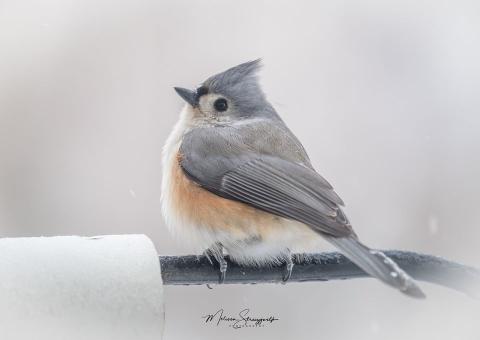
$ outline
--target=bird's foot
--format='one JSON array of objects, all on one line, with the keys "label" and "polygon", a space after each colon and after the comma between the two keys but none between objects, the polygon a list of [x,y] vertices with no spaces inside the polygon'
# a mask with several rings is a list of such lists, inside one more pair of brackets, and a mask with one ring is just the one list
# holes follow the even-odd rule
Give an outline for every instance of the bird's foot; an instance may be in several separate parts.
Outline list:
[{"label": "bird's foot", "polygon": [[286,284],[286,282],[290,279],[294,265],[292,259],[292,255],[289,249],[286,259],[286,261],[284,274],[282,280],[282,284]]},{"label": "bird's foot", "polygon": [[225,280],[227,268],[228,266],[227,262],[224,257],[223,253],[223,249],[224,249],[223,245],[219,243],[216,243],[204,251],[204,254],[213,266],[213,262],[211,258],[212,256],[219,264],[219,279],[218,284],[223,284]]},{"label": "bird's foot", "polygon": [[220,258],[219,262],[220,268],[220,273],[219,284],[223,284],[225,280],[227,268],[227,263],[223,256],[223,254]]}]

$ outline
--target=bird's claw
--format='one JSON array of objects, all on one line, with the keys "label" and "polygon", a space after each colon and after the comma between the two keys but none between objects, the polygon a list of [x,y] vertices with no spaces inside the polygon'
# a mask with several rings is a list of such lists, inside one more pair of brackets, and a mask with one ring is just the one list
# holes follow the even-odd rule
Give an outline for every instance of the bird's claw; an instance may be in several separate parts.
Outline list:
[{"label": "bird's claw", "polygon": [[294,264],[293,263],[291,253],[289,252],[287,257],[286,260],[286,264],[284,273],[281,284],[286,284],[286,282],[290,279],[292,272]]},{"label": "bird's claw", "polygon": [[222,255],[220,262],[219,260],[220,267],[220,271],[219,284],[223,284],[225,280],[226,275],[227,267],[228,266],[226,260],[225,260]]},{"label": "bird's claw", "polygon": [[219,264],[219,279],[218,284],[223,284],[225,281],[228,264],[223,255],[223,247],[221,244],[217,243],[211,247],[205,250],[204,253],[211,265],[212,264],[213,266],[213,262],[210,256],[212,256]]}]

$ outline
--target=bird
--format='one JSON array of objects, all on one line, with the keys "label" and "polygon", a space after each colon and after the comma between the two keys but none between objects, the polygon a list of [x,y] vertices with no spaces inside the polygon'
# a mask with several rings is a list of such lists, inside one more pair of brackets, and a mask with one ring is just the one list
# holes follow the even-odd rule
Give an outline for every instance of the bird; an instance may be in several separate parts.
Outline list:
[{"label": "bird", "polygon": [[180,241],[192,243],[205,250],[204,254],[215,259],[219,265],[219,283],[225,282],[227,263],[224,257],[225,251],[233,262],[243,266],[269,266],[277,264],[285,264],[282,282],[289,281],[293,270],[292,249],[296,249],[322,238],[329,242],[365,272],[411,297],[422,298],[426,296],[410,276],[381,251],[369,248],[361,242],[343,210],[344,203],[328,181],[315,170],[303,145],[287,126],[267,98],[260,85],[258,72],[262,65],[261,58],[237,65],[210,77],[192,90],[180,87],[173,88],[185,102],[178,119],[167,139],[162,150],[161,210],[168,228]]}]

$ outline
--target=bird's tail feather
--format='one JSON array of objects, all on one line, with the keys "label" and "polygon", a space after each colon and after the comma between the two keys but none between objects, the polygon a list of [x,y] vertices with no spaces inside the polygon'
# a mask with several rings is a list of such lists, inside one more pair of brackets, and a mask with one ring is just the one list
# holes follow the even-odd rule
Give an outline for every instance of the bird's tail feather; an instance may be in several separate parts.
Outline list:
[{"label": "bird's tail feather", "polygon": [[380,251],[370,249],[361,243],[354,237],[337,237],[326,236],[327,240],[342,251],[348,258],[367,273],[376,278],[410,296],[417,298],[424,298],[425,295],[412,278],[395,263],[395,262]]}]

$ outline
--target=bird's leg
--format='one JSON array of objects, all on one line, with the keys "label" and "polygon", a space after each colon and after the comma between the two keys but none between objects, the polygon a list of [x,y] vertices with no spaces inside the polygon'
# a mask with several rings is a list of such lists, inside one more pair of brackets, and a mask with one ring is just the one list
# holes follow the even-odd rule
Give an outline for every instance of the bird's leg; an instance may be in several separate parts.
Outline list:
[{"label": "bird's leg", "polygon": [[219,284],[223,284],[225,280],[227,268],[227,263],[223,255],[223,246],[221,245],[220,253],[221,255],[218,260],[218,261],[220,265],[220,275]]},{"label": "bird's leg", "polygon": [[223,255],[223,251],[224,247],[221,243],[217,242],[203,252],[211,264],[213,265],[213,263],[210,257],[210,256],[214,257],[217,262],[219,263],[220,271],[219,280],[219,284],[223,284],[225,280],[227,268],[227,262],[224,257]]},{"label": "bird's leg", "polygon": [[285,270],[284,275],[282,280],[282,284],[284,284],[290,279],[292,272],[293,267],[294,265],[292,259],[292,255],[290,249],[286,249],[288,250],[286,260]]}]

